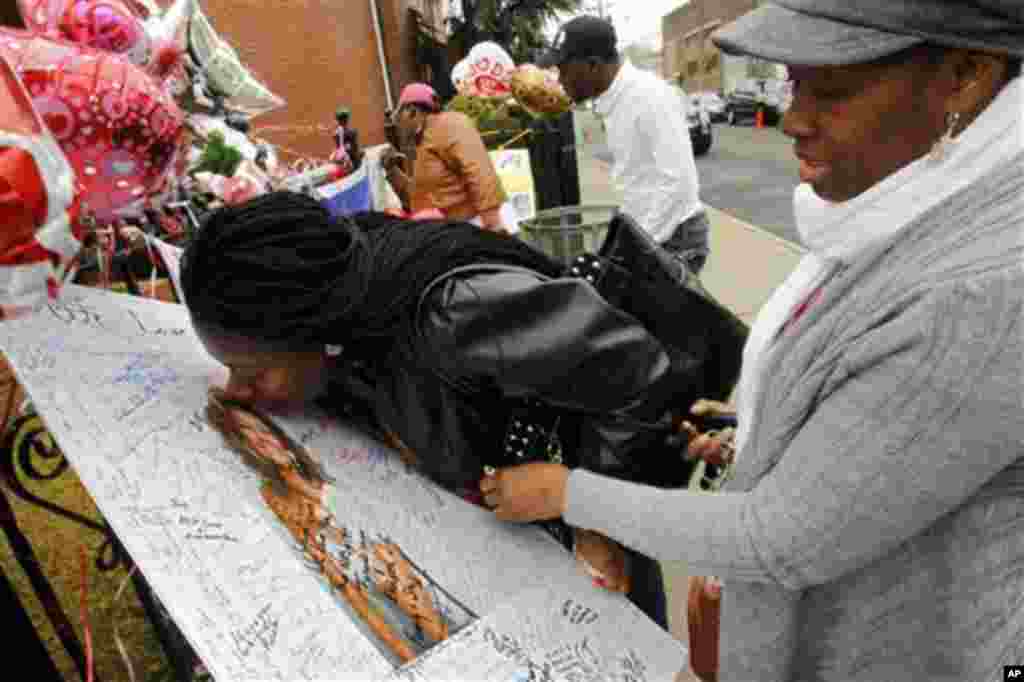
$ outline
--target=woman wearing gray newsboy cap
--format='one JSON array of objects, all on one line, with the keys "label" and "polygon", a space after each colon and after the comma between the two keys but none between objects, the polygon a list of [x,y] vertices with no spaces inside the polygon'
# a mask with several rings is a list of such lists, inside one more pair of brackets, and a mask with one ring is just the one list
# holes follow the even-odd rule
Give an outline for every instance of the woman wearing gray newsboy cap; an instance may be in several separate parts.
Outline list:
[{"label": "woman wearing gray newsboy cap", "polygon": [[[724,27],[712,38],[724,51],[782,62],[789,67],[795,96],[782,124],[801,163],[793,208],[808,254],[760,311],[746,348],[738,401],[735,476],[718,495],[655,489],[543,464],[500,471],[488,499],[501,518],[522,521],[561,515],[572,526],[594,529],[656,559],[685,561],[693,574],[722,577],[720,679],[729,681],[992,682],[1003,679],[1003,666],[1024,664],[1024,141],[1024,86],[1019,72],[1024,49],[1024,2],[1016,0],[776,0]],[[722,442],[701,437],[690,444],[691,455],[721,448]]]}]

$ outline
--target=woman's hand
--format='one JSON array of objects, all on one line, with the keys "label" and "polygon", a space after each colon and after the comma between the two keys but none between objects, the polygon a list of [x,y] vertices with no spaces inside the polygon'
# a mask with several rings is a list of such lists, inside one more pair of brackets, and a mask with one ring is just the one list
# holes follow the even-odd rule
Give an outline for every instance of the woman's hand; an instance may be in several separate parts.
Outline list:
[{"label": "woman's hand", "polygon": [[731,405],[717,401],[704,399],[700,399],[693,404],[690,411],[694,416],[711,417],[736,416],[736,408]]},{"label": "woman's hand", "polygon": [[714,466],[723,467],[727,466],[733,462],[735,455],[735,429],[730,427],[719,431],[714,431],[698,434],[694,428],[694,436],[688,444],[686,458],[690,460],[700,459]]},{"label": "woman's hand", "polygon": [[574,552],[577,560],[597,585],[613,592],[628,593],[631,585],[627,552],[622,546],[605,536],[593,531],[574,528]]},{"label": "woman's hand", "polygon": [[503,223],[501,217],[500,208],[480,212],[480,218],[483,229],[510,236],[512,236]]},{"label": "woman's hand", "polygon": [[[684,421],[679,428],[689,437],[686,458],[690,460],[700,459],[710,464],[721,467],[730,464],[734,458],[735,429],[730,427],[717,431],[712,431],[700,433],[692,423]],[[691,408],[690,413],[697,417],[719,417],[735,415],[735,408],[730,405],[716,401],[706,400],[699,400]]]},{"label": "woman's hand", "polygon": [[496,513],[497,518],[506,521],[527,522],[560,518],[565,510],[565,493],[569,470],[563,465],[547,463],[531,463],[498,470],[488,470],[481,482],[480,487],[486,505]]},{"label": "woman's hand", "polygon": [[381,166],[387,171],[389,171],[395,167],[400,167],[404,162],[407,157],[406,155],[400,152],[394,147],[390,147],[382,152],[380,159]]}]

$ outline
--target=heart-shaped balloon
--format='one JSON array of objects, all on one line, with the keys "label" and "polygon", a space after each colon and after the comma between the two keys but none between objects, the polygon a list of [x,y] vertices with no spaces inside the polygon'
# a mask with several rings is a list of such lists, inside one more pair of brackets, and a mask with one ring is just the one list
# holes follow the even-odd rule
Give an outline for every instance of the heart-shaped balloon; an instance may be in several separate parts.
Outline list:
[{"label": "heart-shaped balloon", "polygon": [[48,37],[60,38],[98,49],[122,55],[137,65],[160,77],[166,77],[182,59],[188,47],[188,26],[192,15],[197,9],[196,0],[176,0],[163,12],[148,4],[139,4],[139,0],[18,0],[23,16],[30,30]]},{"label": "heart-shaped balloon", "polygon": [[200,84],[223,98],[228,108],[256,116],[282,107],[286,103],[275,94],[243,64],[235,51],[215,30],[195,0],[173,0],[166,10],[161,11],[152,0],[17,0],[23,17],[30,31],[49,37],[66,39],[126,56],[137,65],[162,78],[172,74],[187,52],[191,52],[197,72],[196,77]]},{"label": "heart-shaped balloon", "polygon": [[70,162],[83,189],[82,211],[103,223],[138,211],[147,197],[163,190],[182,137],[184,116],[165,88],[149,74],[122,57],[69,42],[50,39],[11,29],[0,30],[0,53],[8,58],[29,94],[34,106]]},{"label": "heart-shaped balloon", "polygon": [[42,296],[55,295],[69,265],[81,248],[82,230],[75,227],[75,202],[77,189],[70,164],[40,118],[15,71],[6,59],[0,57],[0,227],[0,318],[10,317]]},{"label": "heart-shaped balloon", "polygon": [[151,60],[152,45],[139,16],[118,0],[70,0],[57,25],[59,36],[80,44],[123,55],[136,64],[144,66]]},{"label": "heart-shaped balloon", "polygon": [[58,24],[65,11],[68,0],[18,0],[18,6],[27,29],[35,33],[41,33],[55,36],[59,31]]}]

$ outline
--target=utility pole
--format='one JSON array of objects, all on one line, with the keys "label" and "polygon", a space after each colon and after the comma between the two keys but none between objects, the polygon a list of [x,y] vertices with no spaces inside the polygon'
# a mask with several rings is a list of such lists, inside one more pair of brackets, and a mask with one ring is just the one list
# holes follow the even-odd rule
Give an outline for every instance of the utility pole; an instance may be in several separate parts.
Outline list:
[{"label": "utility pole", "polygon": [[707,22],[706,13],[706,4],[705,0],[697,0],[698,8],[700,15],[698,26],[699,30],[698,39],[699,39],[698,64],[698,77],[700,85],[700,89],[704,89],[706,78],[705,66],[706,62],[705,53],[705,27]]}]

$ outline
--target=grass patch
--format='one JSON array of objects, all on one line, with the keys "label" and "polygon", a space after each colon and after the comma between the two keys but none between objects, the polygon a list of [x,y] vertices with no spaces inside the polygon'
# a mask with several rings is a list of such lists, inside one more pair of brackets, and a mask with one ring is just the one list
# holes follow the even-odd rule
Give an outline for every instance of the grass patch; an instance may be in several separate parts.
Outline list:
[{"label": "grass patch", "polygon": [[[100,571],[94,562],[103,539],[99,533],[15,498],[9,491],[5,491],[16,516],[19,527],[28,538],[44,575],[48,578],[83,647],[85,639],[80,617],[81,591],[81,550],[86,547],[89,585],[88,618],[92,637],[95,671],[102,680],[129,680],[128,672],[115,644],[115,627],[130,657],[138,681],[165,679],[170,667],[154,630],[148,621],[133,585],[129,584],[116,601],[115,595],[129,574],[123,567],[108,572]],[[0,544],[0,565],[11,581],[64,680],[70,681],[81,679],[71,657],[66,653],[5,537]],[[98,520],[100,516],[90,497],[73,472],[69,470],[57,480],[31,485],[32,492],[64,507]]]},{"label": "grass patch", "polygon": [[[88,619],[92,637],[95,673],[102,680],[128,680],[129,674],[115,644],[115,627],[129,655],[137,680],[147,682],[171,679],[171,669],[154,629],[149,623],[133,585],[129,584],[116,601],[115,595],[128,576],[128,571],[123,567],[107,572],[98,570],[94,561],[105,537],[98,532],[19,499],[6,487],[2,492],[10,502],[20,529],[30,542],[41,570],[50,583],[66,615],[84,648],[85,640],[80,616],[81,592],[81,551],[85,547],[88,567]],[[71,657],[66,653],[4,533],[0,535],[0,566],[11,582],[63,679],[70,682],[81,679]],[[38,482],[18,477],[32,493],[50,502],[100,522],[101,516],[90,496],[71,468],[55,480]],[[0,389],[0,406],[8,405],[8,389]],[[1,358],[0,374],[9,374],[10,370]]]}]

